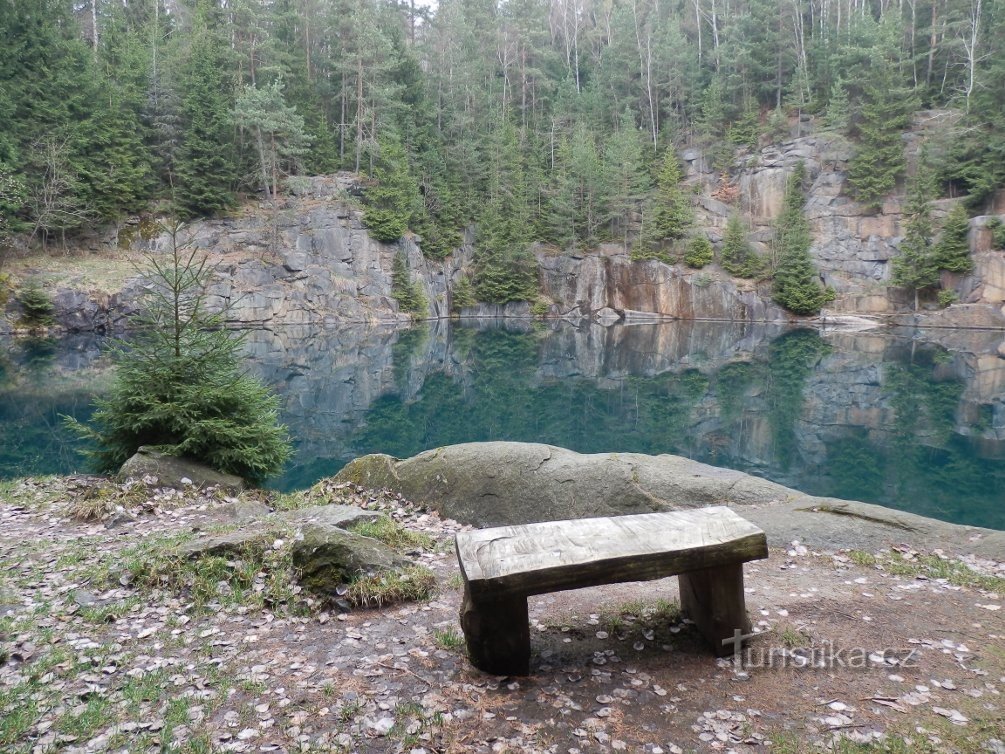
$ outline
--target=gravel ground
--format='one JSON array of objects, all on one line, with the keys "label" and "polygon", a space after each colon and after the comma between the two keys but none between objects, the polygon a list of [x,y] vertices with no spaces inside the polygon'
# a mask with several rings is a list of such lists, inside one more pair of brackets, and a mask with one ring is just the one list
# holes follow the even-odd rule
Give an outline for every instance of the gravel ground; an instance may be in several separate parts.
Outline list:
[{"label": "gravel ground", "polygon": [[481,673],[467,663],[458,621],[460,579],[451,539],[461,526],[385,493],[343,486],[336,501],[382,511],[433,542],[408,554],[435,573],[437,588],[429,601],[353,610],[309,596],[291,581],[278,593],[265,568],[240,589],[222,577],[207,595],[183,579],[141,584],[135,578],[144,556],[181,535],[196,536],[233,523],[244,502],[297,505],[297,499],[252,491],[235,500],[214,491],[181,493],[85,476],[4,483],[0,496],[0,752],[304,751],[337,752],[665,752],[940,751],[1005,752],[1005,564],[960,553],[920,552],[900,541],[875,552],[809,550],[797,541],[746,567],[747,607],[759,631],[741,662],[714,659],[676,609],[676,579],[587,589],[530,598],[533,660],[530,677],[502,678]]}]

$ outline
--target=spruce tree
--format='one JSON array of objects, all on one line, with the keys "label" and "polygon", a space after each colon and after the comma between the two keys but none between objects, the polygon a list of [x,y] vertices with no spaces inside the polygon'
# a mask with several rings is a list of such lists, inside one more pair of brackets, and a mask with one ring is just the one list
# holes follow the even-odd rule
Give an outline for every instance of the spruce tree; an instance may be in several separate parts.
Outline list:
[{"label": "spruce tree", "polygon": [[730,274],[746,278],[755,277],[761,269],[761,261],[750,246],[743,221],[738,214],[734,213],[729,218],[720,255],[721,265]]},{"label": "spruce tree", "polygon": [[365,202],[364,223],[376,239],[385,242],[393,242],[402,237],[409,228],[411,217],[422,207],[416,184],[410,173],[407,155],[399,140],[387,131],[382,137],[371,177],[374,184],[365,191]]},{"label": "spruce tree", "polygon": [[392,278],[391,293],[398,303],[400,310],[415,315],[425,315],[429,303],[418,281],[413,282],[410,278],[404,253],[397,253],[394,259],[392,269]]},{"label": "spruce tree", "polygon": [[244,372],[240,354],[242,336],[226,331],[224,313],[209,310],[205,289],[211,272],[206,259],[180,239],[181,225],[174,223],[165,228],[169,241],[168,253],[149,256],[149,286],[140,317],[141,328],[113,348],[112,356],[116,369],[115,380],[108,394],[97,399],[91,427],[67,420],[81,434],[97,443],[97,449],[89,453],[100,472],[113,472],[141,446],[156,446],[167,454],[191,458],[256,483],[281,471],[291,451],[286,429],[278,420],[278,400],[263,383]]},{"label": "spruce tree", "polygon": [[680,240],[686,237],[694,223],[694,212],[689,196],[681,185],[684,176],[675,152],[672,147],[665,150],[657,180],[657,194],[651,220],[648,225],[647,234],[651,242],[658,243]]},{"label": "spruce tree", "polygon": [[230,208],[235,200],[233,189],[236,181],[236,161],[233,142],[232,109],[233,94],[225,56],[227,45],[218,32],[216,14],[208,1],[200,0],[193,25],[193,36],[180,78],[183,133],[176,166],[178,182],[175,199],[180,214],[184,217],[210,215]]},{"label": "spruce tree", "polygon": [[918,309],[920,291],[936,286],[939,280],[938,267],[933,247],[933,233],[930,204],[934,192],[933,177],[923,156],[919,163],[917,174],[912,181],[908,202],[905,208],[907,219],[904,237],[900,245],[899,254],[893,259],[891,279],[894,285],[913,291],[914,309]]},{"label": "spruce tree", "polygon": [[874,212],[880,210],[884,200],[894,189],[905,168],[905,162],[902,133],[909,124],[916,100],[903,83],[899,68],[895,63],[880,58],[873,61],[870,71],[870,77],[865,86],[860,115],[854,130],[858,143],[858,148],[849,165],[848,179],[853,197],[867,209]]},{"label": "spruce tree", "polygon": [[824,304],[833,299],[833,291],[823,288],[820,284],[809,253],[812,242],[811,230],[803,211],[804,198],[805,165],[801,161],[788,179],[781,213],[775,224],[775,241],[777,264],[774,276],[773,300],[788,310],[800,315],[809,315],[818,313]]},{"label": "spruce tree", "polygon": [[966,273],[971,271],[974,265],[970,256],[969,239],[969,219],[965,207],[961,204],[957,204],[952,209],[944,222],[941,234],[934,251],[935,261],[938,268],[959,273]]},{"label": "spruce tree", "polygon": [[684,257],[684,261],[687,266],[696,269],[700,269],[711,263],[714,257],[714,251],[710,242],[704,234],[693,237],[689,242]]}]

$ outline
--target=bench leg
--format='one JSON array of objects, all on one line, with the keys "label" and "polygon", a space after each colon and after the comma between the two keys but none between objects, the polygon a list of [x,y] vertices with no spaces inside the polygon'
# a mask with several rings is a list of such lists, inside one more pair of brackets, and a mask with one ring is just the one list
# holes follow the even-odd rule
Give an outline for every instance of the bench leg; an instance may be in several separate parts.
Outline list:
[{"label": "bench leg", "polygon": [[460,618],[470,660],[474,666],[485,672],[497,675],[529,675],[530,639],[527,597],[498,598],[474,600],[466,583]]},{"label": "bench leg", "polygon": [[734,654],[734,641],[723,644],[723,640],[733,640],[737,629],[746,634],[751,633],[751,624],[746,612],[743,585],[743,575],[742,564],[712,568],[680,574],[679,579],[682,612],[693,621],[711,646],[716,655],[721,657]]}]

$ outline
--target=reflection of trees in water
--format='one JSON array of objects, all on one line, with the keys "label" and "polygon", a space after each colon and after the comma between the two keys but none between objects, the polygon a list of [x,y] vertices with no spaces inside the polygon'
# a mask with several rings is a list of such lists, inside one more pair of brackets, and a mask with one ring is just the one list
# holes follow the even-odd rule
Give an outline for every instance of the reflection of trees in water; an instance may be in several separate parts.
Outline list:
[{"label": "reflection of trees in water", "polygon": [[[771,432],[771,457],[759,472],[814,493],[906,506],[920,499],[951,520],[981,520],[987,526],[999,504],[992,501],[1005,490],[1005,473],[973,455],[966,440],[954,431],[964,383],[945,368],[945,353],[916,351],[912,365],[906,352],[883,368],[883,385],[876,387],[876,402],[889,405],[898,420],[877,433],[890,436],[886,446],[870,439],[872,427],[798,425],[806,404],[808,384],[832,385],[822,363],[835,349],[814,330],[792,330],[715,368],[714,363],[702,371],[684,368],[651,376],[609,374],[606,378],[566,377],[542,378],[542,360],[547,349],[540,334],[504,330],[453,328],[450,359],[461,367],[452,376],[445,370],[431,373],[414,396],[387,394],[371,405],[363,425],[354,432],[349,443],[357,454],[383,451],[403,458],[439,445],[485,440],[539,441],[585,452],[677,453],[742,468],[749,467],[752,438],[747,430],[763,416]],[[814,458],[800,458],[801,433],[816,431],[822,441]],[[950,493],[954,490],[990,513],[976,513]]]},{"label": "reflection of trees in water", "polygon": [[802,414],[805,388],[808,379],[824,356],[832,349],[815,330],[796,330],[778,337],[770,343],[765,386],[765,399],[775,447],[776,462],[783,471],[788,470],[796,450],[796,439],[795,424]]},{"label": "reflection of trees in water", "polygon": [[[884,503],[960,521],[1005,528],[1005,463],[977,456],[978,441],[994,452],[994,408],[964,397],[964,358],[936,347],[891,339],[823,339],[813,330],[790,331],[772,339],[759,332],[693,323],[604,329],[509,330],[481,323],[478,327],[431,325],[403,331],[308,332],[297,338],[261,340],[256,363],[283,391],[289,406],[285,419],[300,442],[298,460],[279,484],[300,488],[336,471],[349,456],[380,451],[403,457],[444,444],[496,439],[545,442],[584,452],[675,453],[760,474],[812,493]],[[60,413],[87,418],[91,393],[103,372],[94,369],[99,350],[93,342],[67,340],[52,344],[13,344],[0,355],[0,475],[64,472],[81,467],[72,442],[61,426]],[[959,432],[985,433],[983,441],[966,438]],[[863,415],[861,428],[850,423],[856,412]],[[695,370],[697,351],[709,354]]]}]

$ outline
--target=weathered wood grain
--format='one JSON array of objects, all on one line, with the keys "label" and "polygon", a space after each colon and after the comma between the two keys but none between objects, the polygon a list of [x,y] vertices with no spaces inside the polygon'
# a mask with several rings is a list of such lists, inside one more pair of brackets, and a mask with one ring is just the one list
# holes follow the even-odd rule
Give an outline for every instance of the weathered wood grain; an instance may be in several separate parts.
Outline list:
[{"label": "weathered wood grain", "polygon": [[742,563],[679,574],[679,582],[682,613],[694,622],[717,656],[727,656],[740,649],[731,640],[735,638],[734,630],[746,635],[751,633],[751,623],[745,609]]},{"label": "weathered wood grain", "polygon": [[726,507],[718,506],[694,510],[552,522],[478,530],[457,534],[456,543],[459,563],[472,595],[530,595],[603,584],[647,580],[767,557],[765,533]]},{"label": "weathered wood grain", "polygon": [[480,669],[499,675],[526,675],[529,671],[530,647],[527,600],[530,595],[603,584],[656,579],[680,573],[682,606],[720,657],[733,651],[732,644],[722,644],[738,630],[749,634],[750,622],[745,611],[742,563],[768,556],[765,533],[722,505],[696,510],[550,522],[463,532],[456,535],[456,547],[465,587],[460,617],[471,662]]}]

